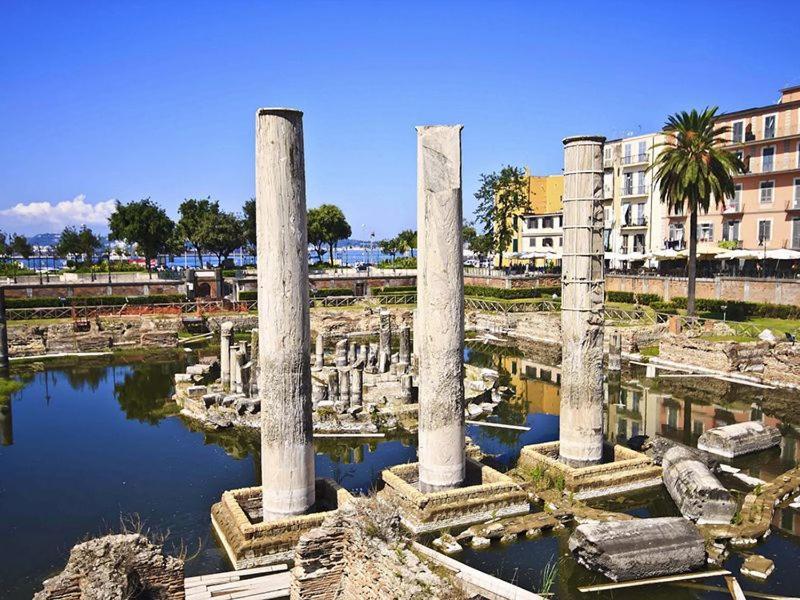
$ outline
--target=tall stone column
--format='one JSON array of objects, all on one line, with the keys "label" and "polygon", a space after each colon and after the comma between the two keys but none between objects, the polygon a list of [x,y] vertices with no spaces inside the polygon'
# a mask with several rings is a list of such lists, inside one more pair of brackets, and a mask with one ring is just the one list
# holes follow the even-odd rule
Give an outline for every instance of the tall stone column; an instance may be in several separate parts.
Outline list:
[{"label": "tall stone column", "polygon": [[315,502],[315,479],[311,395],[309,295],[308,284],[307,227],[302,113],[295,109],[259,109],[256,116],[256,201],[260,379],[258,388],[261,402],[261,440],[263,507],[265,520],[305,513]]},{"label": "tall stone column", "polygon": [[315,347],[315,367],[320,370],[324,365],[324,338],[322,333],[318,333],[316,338]]},{"label": "tall stone column", "polygon": [[417,166],[417,208],[419,247],[418,260],[419,374],[419,478],[421,491],[428,492],[450,489],[463,484],[465,474],[463,355],[464,312],[463,281],[461,154],[461,125],[418,127]]},{"label": "tall stone column", "polygon": [[621,371],[622,336],[619,331],[615,331],[610,334],[609,341],[608,366],[608,371]]},{"label": "tall stone column", "polygon": [[350,372],[351,377],[350,388],[350,407],[353,408],[362,405],[362,396],[363,374],[362,368],[354,367]]},{"label": "tall stone column", "polygon": [[0,287],[0,373],[8,372],[10,361],[8,345],[7,318],[6,313],[5,292],[4,288]]},{"label": "tall stone column", "polygon": [[391,361],[391,313],[387,310],[381,310],[379,314],[379,333],[378,368],[381,373],[387,372]]},{"label": "tall stone column", "polygon": [[400,326],[399,335],[399,342],[398,363],[404,365],[410,364],[411,354],[411,328],[407,325]]},{"label": "tall stone column", "polygon": [[597,136],[580,136],[565,139],[563,213],[562,290],[562,375],[560,421],[560,459],[571,466],[578,467],[596,464],[602,459],[604,292],[603,257],[603,146],[605,138]]},{"label": "tall stone column", "polygon": [[220,331],[220,360],[221,382],[225,390],[230,390],[231,374],[231,346],[233,335],[234,323],[227,321],[221,324]]}]

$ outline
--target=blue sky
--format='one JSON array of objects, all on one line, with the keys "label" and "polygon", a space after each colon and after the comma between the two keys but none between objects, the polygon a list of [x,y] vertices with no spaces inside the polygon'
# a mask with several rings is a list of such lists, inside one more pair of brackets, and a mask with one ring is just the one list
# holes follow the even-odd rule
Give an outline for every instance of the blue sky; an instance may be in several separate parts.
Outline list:
[{"label": "blue sky", "polygon": [[751,2],[506,2],[225,2],[5,1],[0,2],[0,230],[27,232],[59,231],[65,224],[87,223],[99,231],[114,198],[126,201],[151,196],[173,215],[182,198],[212,196],[228,209],[237,211],[254,190],[254,113],[259,106],[290,106],[304,110],[308,206],[329,202],[342,206],[357,237],[373,229],[380,238],[415,225],[415,124],[463,123],[464,215],[472,213],[479,174],[507,164],[526,165],[539,174],[561,172],[561,138],[575,133],[597,133],[612,137],[658,129],[669,112],[712,104],[731,110],[775,102],[780,87],[800,83],[800,63],[796,49],[800,23],[796,1],[771,1],[765,11]]}]

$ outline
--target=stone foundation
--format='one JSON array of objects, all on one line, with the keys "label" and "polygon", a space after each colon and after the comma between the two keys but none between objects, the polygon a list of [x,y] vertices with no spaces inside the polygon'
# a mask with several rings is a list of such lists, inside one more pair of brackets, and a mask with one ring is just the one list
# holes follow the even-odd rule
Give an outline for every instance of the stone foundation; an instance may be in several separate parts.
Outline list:
[{"label": "stone foundation", "polygon": [[408,600],[420,598],[462,598],[467,596],[453,594],[453,583],[433,571],[412,551],[410,541],[400,532],[398,510],[374,498],[364,498],[350,504],[325,521],[322,526],[303,535],[295,548],[290,595],[291,600],[381,600],[389,598]]},{"label": "stone foundation", "polygon": [[44,582],[43,590],[34,595],[34,600],[81,600],[92,599],[115,600],[128,600],[132,598],[152,598],[162,600],[184,600],[184,584],[183,561],[177,558],[164,555],[162,547],[152,543],[142,534],[120,534],[106,536],[81,543],[72,548],[67,564],[61,573]]},{"label": "stone foundation", "polygon": [[509,477],[468,457],[466,463],[466,481],[465,486],[445,491],[424,493],[419,490],[419,463],[399,465],[383,471],[382,476],[385,486],[380,493],[384,499],[398,507],[403,525],[414,533],[430,532],[452,527],[467,526],[494,518],[526,514],[529,510],[528,494]]},{"label": "stone foundation", "polygon": [[559,442],[553,442],[522,447],[516,471],[525,478],[535,484],[533,478],[546,476],[553,482],[563,482],[563,492],[573,494],[576,499],[583,499],[618,494],[634,490],[656,487],[662,485],[661,468],[653,464],[652,459],[646,455],[619,445],[614,446],[614,461],[586,467],[573,468],[559,461]]},{"label": "stone foundation", "polygon": [[238,570],[287,561],[292,558],[295,546],[302,535],[320,525],[346,503],[352,500],[352,496],[332,480],[317,478],[316,483],[316,512],[266,522],[262,521],[262,487],[253,487],[223,492],[222,501],[213,505],[211,511],[212,524],[234,568]]}]

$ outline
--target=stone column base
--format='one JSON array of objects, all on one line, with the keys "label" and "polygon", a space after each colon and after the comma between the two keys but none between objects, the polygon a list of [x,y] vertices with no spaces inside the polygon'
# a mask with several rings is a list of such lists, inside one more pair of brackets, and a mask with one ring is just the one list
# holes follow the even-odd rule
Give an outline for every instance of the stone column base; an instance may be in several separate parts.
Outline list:
[{"label": "stone column base", "polygon": [[559,441],[526,446],[522,448],[516,470],[518,474],[534,485],[547,479],[549,487],[560,487],[564,493],[571,493],[577,500],[612,495],[662,485],[661,468],[653,463],[651,458],[644,454],[619,445],[614,446],[614,461],[585,467],[572,467],[559,460]]},{"label": "stone column base", "polygon": [[245,488],[224,492],[221,501],[212,506],[211,519],[214,529],[234,569],[239,570],[283,562],[291,561],[295,547],[301,535],[312,529],[320,526],[324,520],[353,498],[349,492],[330,479],[317,478],[316,483],[316,503],[311,513],[262,522],[262,487]]},{"label": "stone column base", "polygon": [[419,463],[413,463],[395,466],[383,471],[382,476],[385,486],[380,493],[384,498],[398,507],[403,525],[415,534],[435,531],[452,527],[467,526],[494,518],[520,515],[528,513],[530,509],[527,493],[509,477],[468,457],[466,463],[466,478],[464,487],[438,492],[424,493],[419,490]]}]

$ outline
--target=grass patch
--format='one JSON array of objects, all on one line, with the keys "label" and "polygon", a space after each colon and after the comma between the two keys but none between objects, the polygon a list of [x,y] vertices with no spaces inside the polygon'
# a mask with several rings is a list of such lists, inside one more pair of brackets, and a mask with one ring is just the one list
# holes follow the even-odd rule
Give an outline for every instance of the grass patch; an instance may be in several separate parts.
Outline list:
[{"label": "grass patch", "polygon": [[660,353],[660,349],[658,345],[654,345],[652,346],[647,346],[640,349],[640,355],[648,357],[657,357]]},{"label": "grass patch", "polygon": [[0,402],[4,402],[15,392],[21,389],[25,385],[21,382],[16,380],[2,378],[0,381]]}]

